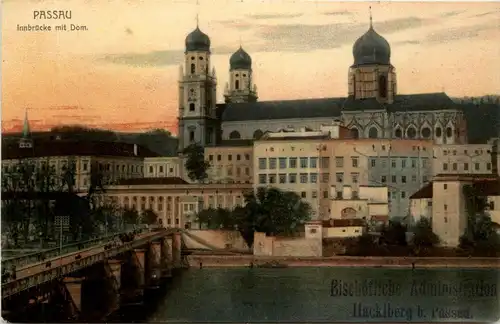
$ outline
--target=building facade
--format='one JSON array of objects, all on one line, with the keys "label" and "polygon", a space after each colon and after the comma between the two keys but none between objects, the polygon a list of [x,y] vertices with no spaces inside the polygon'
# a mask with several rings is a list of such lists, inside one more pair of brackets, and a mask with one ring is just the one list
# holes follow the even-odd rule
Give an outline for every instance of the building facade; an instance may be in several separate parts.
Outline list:
[{"label": "building facade", "polygon": [[226,145],[221,145],[214,147],[205,147],[205,159],[210,163],[210,167],[208,171],[208,183],[236,183],[249,184],[253,183],[253,146],[246,145],[249,143],[240,143],[243,144],[237,147],[235,141],[231,141]]},{"label": "building facade", "polygon": [[492,144],[466,144],[452,145],[435,145],[433,149],[433,174],[484,174],[492,172]]},{"label": "building facade", "polygon": [[145,178],[141,179],[132,179],[124,180],[115,185],[107,187],[106,195],[110,197],[121,207],[134,209],[141,213],[149,208],[157,214],[161,223],[167,227],[186,228],[196,227],[196,214],[203,209],[214,208],[224,208],[232,210],[238,206],[244,206],[244,194],[252,189],[252,184],[190,184],[179,178]]}]

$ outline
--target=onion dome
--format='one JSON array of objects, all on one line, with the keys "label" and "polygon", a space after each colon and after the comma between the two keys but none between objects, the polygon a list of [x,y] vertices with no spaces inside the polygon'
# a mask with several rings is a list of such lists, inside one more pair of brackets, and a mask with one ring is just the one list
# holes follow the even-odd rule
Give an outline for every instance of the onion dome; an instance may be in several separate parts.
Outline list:
[{"label": "onion dome", "polygon": [[230,58],[230,70],[240,69],[251,70],[252,60],[249,54],[240,46],[240,47],[235,53],[234,52]]},{"label": "onion dome", "polygon": [[359,38],[357,40],[354,44],[353,48],[354,64],[355,66],[372,64],[389,65],[391,52],[390,46],[386,39],[377,33],[373,28],[372,24],[370,22],[370,27],[368,31]]},{"label": "onion dome", "polygon": [[210,38],[197,27],[196,28],[196,29],[186,36],[185,42],[186,52],[189,51],[210,51]]}]

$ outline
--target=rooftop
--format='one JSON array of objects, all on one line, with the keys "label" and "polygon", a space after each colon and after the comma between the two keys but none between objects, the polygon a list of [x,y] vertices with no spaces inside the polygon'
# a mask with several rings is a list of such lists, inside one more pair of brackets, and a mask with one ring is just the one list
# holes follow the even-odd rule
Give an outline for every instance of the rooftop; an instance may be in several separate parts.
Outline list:
[{"label": "rooftop", "polygon": [[135,185],[170,185],[189,184],[189,183],[182,179],[178,177],[153,177],[151,178],[138,178],[122,179],[117,182],[116,185],[130,185],[128,186]]},{"label": "rooftop", "polygon": [[[472,179],[472,186],[479,192],[484,196],[500,196],[500,181],[499,177],[495,178],[490,176],[490,178],[480,178]],[[431,182],[426,185],[410,196],[410,199],[433,199],[433,182]],[[471,177],[476,175],[469,175],[468,179],[471,179]]]},{"label": "rooftop", "polygon": [[151,157],[157,157],[161,155],[141,146],[134,147],[134,144],[123,143],[119,142],[91,141],[59,140],[33,140],[33,148],[19,148],[18,143],[2,143],[2,160],[28,158],[59,156],[95,156],[118,157],[136,157],[140,158]]}]

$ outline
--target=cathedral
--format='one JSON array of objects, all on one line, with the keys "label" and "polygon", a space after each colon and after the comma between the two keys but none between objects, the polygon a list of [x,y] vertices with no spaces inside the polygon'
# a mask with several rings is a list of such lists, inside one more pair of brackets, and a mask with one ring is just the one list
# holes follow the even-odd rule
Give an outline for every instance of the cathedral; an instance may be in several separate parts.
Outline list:
[{"label": "cathedral", "polygon": [[348,93],[346,97],[269,101],[258,101],[256,85],[252,81],[252,58],[241,46],[230,58],[229,81],[224,90],[225,104],[216,104],[217,77],[214,69],[210,70],[210,38],[201,31],[198,27],[187,36],[185,42],[185,65],[180,67],[179,94],[179,120],[178,125],[179,147],[180,151],[194,142],[204,146],[216,146],[223,141],[243,139],[250,140],[259,138],[266,132],[277,132],[290,129],[307,128],[311,130],[319,130],[321,126],[340,120],[347,127],[351,129],[354,136],[360,138],[382,138],[431,139],[437,144],[461,144],[467,142],[467,123],[462,109],[444,93],[398,94],[396,69],[391,63],[391,47],[387,40],[375,31],[371,17],[368,30],[356,40],[353,46],[353,62],[348,71]]}]

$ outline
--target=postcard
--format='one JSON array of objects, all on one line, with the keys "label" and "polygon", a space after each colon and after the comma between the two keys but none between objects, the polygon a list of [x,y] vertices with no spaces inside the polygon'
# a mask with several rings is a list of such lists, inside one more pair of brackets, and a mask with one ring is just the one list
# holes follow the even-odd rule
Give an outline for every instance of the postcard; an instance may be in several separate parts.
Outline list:
[{"label": "postcard", "polygon": [[500,209],[500,41],[500,4],[493,2],[377,2],[213,0],[3,0],[2,5],[2,86],[1,241],[2,317],[6,322],[285,323],[485,323],[499,321]]}]

